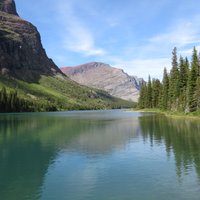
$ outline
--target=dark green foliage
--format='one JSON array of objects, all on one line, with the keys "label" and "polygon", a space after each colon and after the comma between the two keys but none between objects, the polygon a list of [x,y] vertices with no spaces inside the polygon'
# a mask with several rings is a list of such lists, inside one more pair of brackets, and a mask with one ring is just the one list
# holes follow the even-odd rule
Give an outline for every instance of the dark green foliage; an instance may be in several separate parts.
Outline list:
[{"label": "dark green foliage", "polygon": [[180,83],[179,87],[180,85],[180,90],[181,92],[185,92],[187,87],[188,77],[189,67],[187,57],[185,61],[181,55],[180,60],[180,65],[179,63],[180,72]]},{"label": "dark green foliage", "polygon": [[[83,110],[104,109],[108,109],[131,108],[137,105],[135,103],[124,100],[116,98],[103,91],[97,90],[82,86],[71,80],[67,78],[52,77],[42,76],[39,83],[27,83],[27,82],[2,76],[0,76],[0,92],[4,86],[6,87],[7,93],[3,88],[2,94],[0,94],[0,99],[2,99],[0,102],[0,112],[30,112],[54,111],[77,110]],[[2,106],[2,103],[5,102],[4,98],[8,98],[7,103],[6,102],[7,107]],[[19,100],[19,103],[16,102]],[[16,88],[14,92],[14,88]]]},{"label": "dark green foliage", "polygon": [[3,87],[0,93],[0,111],[5,112],[6,110],[7,96],[5,87]]},{"label": "dark green foliage", "polygon": [[140,95],[138,105],[139,108],[143,109],[147,107],[147,102],[146,104],[147,100],[147,87],[145,82],[144,82],[141,87],[140,91]]},{"label": "dark green foliage", "polygon": [[187,59],[187,58],[184,60],[181,55],[180,60],[179,66],[180,70],[180,85],[179,83],[180,88],[179,105],[179,109],[180,111],[184,111],[187,105],[187,89],[189,73],[189,63]]},{"label": "dark green foliage", "polygon": [[140,92],[140,96],[139,100],[138,107],[142,109],[145,108],[155,108],[159,105],[162,91],[161,90],[161,84],[159,80],[158,79],[154,79],[151,81],[150,75],[149,78],[147,85],[146,83],[143,83]]},{"label": "dark green foliage", "polygon": [[152,82],[152,107],[155,108],[159,107],[159,106],[161,99],[161,94],[162,90],[161,89],[161,85],[160,80],[156,79],[153,79]]},{"label": "dark green foliage", "polygon": [[176,110],[178,103],[178,99],[180,92],[179,94],[180,90],[180,75],[178,67],[177,56],[177,52],[175,47],[172,53],[173,57],[172,55],[172,68],[170,72],[169,81],[169,91],[170,101],[170,105],[173,110]]},{"label": "dark green foliage", "polygon": [[175,47],[172,54],[172,68],[168,75],[166,68],[164,68],[163,79],[161,83],[157,80],[153,79],[152,84],[150,79],[148,80],[148,84],[143,88],[141,90],[138,106],[141,108],[156,108],[164,110],[184,112],[189,112],[200,111],[200,59],[197,55],[197,50],[194,48],[190,65],[187,58],[180,57],[179,64],[177,61],[177,53]]},{"label": "dark green foliage", "polygon": [[8,93],[7,92],[5,87],[3,87],[0,91],[0,112],[15,112],[19,111],[21,102],[18,98],[17,96],[17,92],[16,91]]},{"label": "dark green foliage", "polygon": [[192,112],[197,110],[197,101],[195,97],[195,90],[198,88],[196,88],[198,73],[198,61],[197,52],[195,48],[194,47],[193,52],[191,66],[191,70],[189,74],[188,87],[188,101],[189,111],[191,111]]},{"label": "dark green foliage", "polygon": [[198,58],[198,64],[197,62],[198,68],[197,66],[198,70],[198,73],[197,74],[199,78],[200,74],[200,52]]},{"label": "dark green foliage", "polygon": [[153,98],[152,97],[152,88],[151,77],[149,76],[147,87],[147,96],[146,107],[148,108],[152,108],[152,102]]},{"label": "dark green foliage", "polygon": [[51,103],[47,102],[45,103],[47,104],[41,104],[41,102],[37,101],[33,102],[33,101],[23,99],[18,97],[17,92],[16,90],[8,92],[7,92],[5,87],[3,87],[0,91],[0,112],[24,112],[43,111],[56,111],[57,109],[55,105]]},{"label": "dark green foliage", "polygon": [[197,82],[196,86],[197,88],[195,92],[195,96],[197,104],[197,109],[200,109],[200,77],[197,78]]},{"label": "dark green foliage", "polygon": [[162,84],[162,94],[161,101],[160,105],[161,109],[166,110],[168,109],[169,93],[169,78],[167,73],[167,69],[165,67],[164,70]]}]

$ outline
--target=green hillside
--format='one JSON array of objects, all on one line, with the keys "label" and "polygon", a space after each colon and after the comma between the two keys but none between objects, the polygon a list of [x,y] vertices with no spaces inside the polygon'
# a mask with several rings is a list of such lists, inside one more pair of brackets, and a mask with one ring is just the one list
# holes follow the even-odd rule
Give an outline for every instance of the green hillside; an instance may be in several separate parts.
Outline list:
[{"label": "green hillside", "polygon": [[41,111],[68,110],[103,109],[120,108],[124,108],[133,107],[133,103],[116,98],[111,96],[107,93],[103,91],[91,89],[80,85],[64,76],[59,76],[55,77],[49,76],[42,76],[37,83],[30,83],[20,80],[12,78],[7,78],[4,76],[0,76],[0,92],[4,86],[8,94],[11,92],[17,91],[17,95],[19,99],[24,99],[27,103],[32,108],[27,111]]},{"label": "green hillside", "polygon": [[41,42],[40,34],[35,26],[19,17],[16,10],[15,1],[0,0],[0,5],[0,112],[13,112],[36,111],[74,110],[91,109],[103,109],[127,107],[132,107],[134,103],[132,103],[115,98],[105,92],[89,88],[82,86],[66,77],[52,60],[48,58]]}]

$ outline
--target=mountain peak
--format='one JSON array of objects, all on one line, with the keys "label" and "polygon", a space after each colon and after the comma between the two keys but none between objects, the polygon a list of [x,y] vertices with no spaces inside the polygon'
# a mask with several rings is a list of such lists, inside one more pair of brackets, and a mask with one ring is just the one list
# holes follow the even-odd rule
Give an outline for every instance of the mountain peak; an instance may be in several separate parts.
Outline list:
[{"label": "mountain peak", "polygon": [[77,82],[82,85],[84,85],[106,91],[110,94],[116,97],[126,100],[137,102],[139,97],[140,84],[141,83],[134,78],[135,77],[130,76],[121,69],[116,68],[109,65],[110,64],[106,64],[99,62],[91,62],[85,64],[74,67],[69,67],[61,68],[61,71],[71,78],[73,80]]},{"label": "mountain peak", "polygon": [[46,52],[42,45],[40,35],[36,27],[30,23],[24,20],[19,17],[16,11],[15,0],[0,0],[0,56],[0,75],[8,75],[15,78],[28,81],[37,81],[43,75],[48,75],[53,76],[57,74],[62,74],[62,73],[52,60],[47,57]]},{"label": "mountain peak", "polygon": [[18,16],[18,14],[16,10],[16,8],[15,1],[13,0],[0,0],[0,10],[1,12],[5,12],[9,14],[12,14]]}]

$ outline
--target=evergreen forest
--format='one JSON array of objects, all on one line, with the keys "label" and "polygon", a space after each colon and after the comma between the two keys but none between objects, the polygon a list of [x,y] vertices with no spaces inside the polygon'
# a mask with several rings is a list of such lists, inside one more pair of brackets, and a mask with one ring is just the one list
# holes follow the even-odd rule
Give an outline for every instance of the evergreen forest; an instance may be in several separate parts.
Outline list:
[{"label": "evergreen forest", "polygon": [[81,86],[67,78],[61,79],[54,77],[41,76],[39,83],[29,83],[24,81],[6,77],[0,76],[0,113],[15,112],[39,112],[58,111],[81,110],[115,109],[124,108],[131,108],[137,104],[132,102],[116,98],[103,91],[89,88]]},{"label": "evergreen forest", "polygon": [[34,102],[30,100],[25,99],[18,96],[17,90],[15,90],[8,92],[4,86],[0,91],[0,112],[25,112],[44,111],[56,111],[57,109],[55,105],[49,103],[43,104]]},{"label": "evergreen forest", "polygon": [[139,101],[137,106],[141,109],[145,109],[147,108],[154,109],[160,109],[164,111],[181,112],[187,113],[198,112],[200,109],[200,56],[194,46],[193,50],[191,60],[190,62],[187,57],[183,58],[181,55],[179,59],[177,56],[177,48],[175,47],[172,52],[172,66],[170,71],[168,72],[166,68],[164,68],[163,77],[162,82],[158,79],[153,79],[149,76],[148,82],[143,83],[141,88]]}]

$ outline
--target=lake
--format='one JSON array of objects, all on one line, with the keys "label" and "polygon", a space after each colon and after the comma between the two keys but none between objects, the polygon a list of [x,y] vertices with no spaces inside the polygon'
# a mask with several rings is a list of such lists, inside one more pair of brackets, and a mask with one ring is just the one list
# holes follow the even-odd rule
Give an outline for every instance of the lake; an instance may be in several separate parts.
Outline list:
[{"label": "lake", "polygon": [[0,114],[0,200],[7,200],[109,200],[199,200],[200,196],[200,121],[182,118],[176,119],[166,117],[162,115],[147,113],[128,112],[120,110],[114,110],[110,111],[95,111],[42,113]]}]

